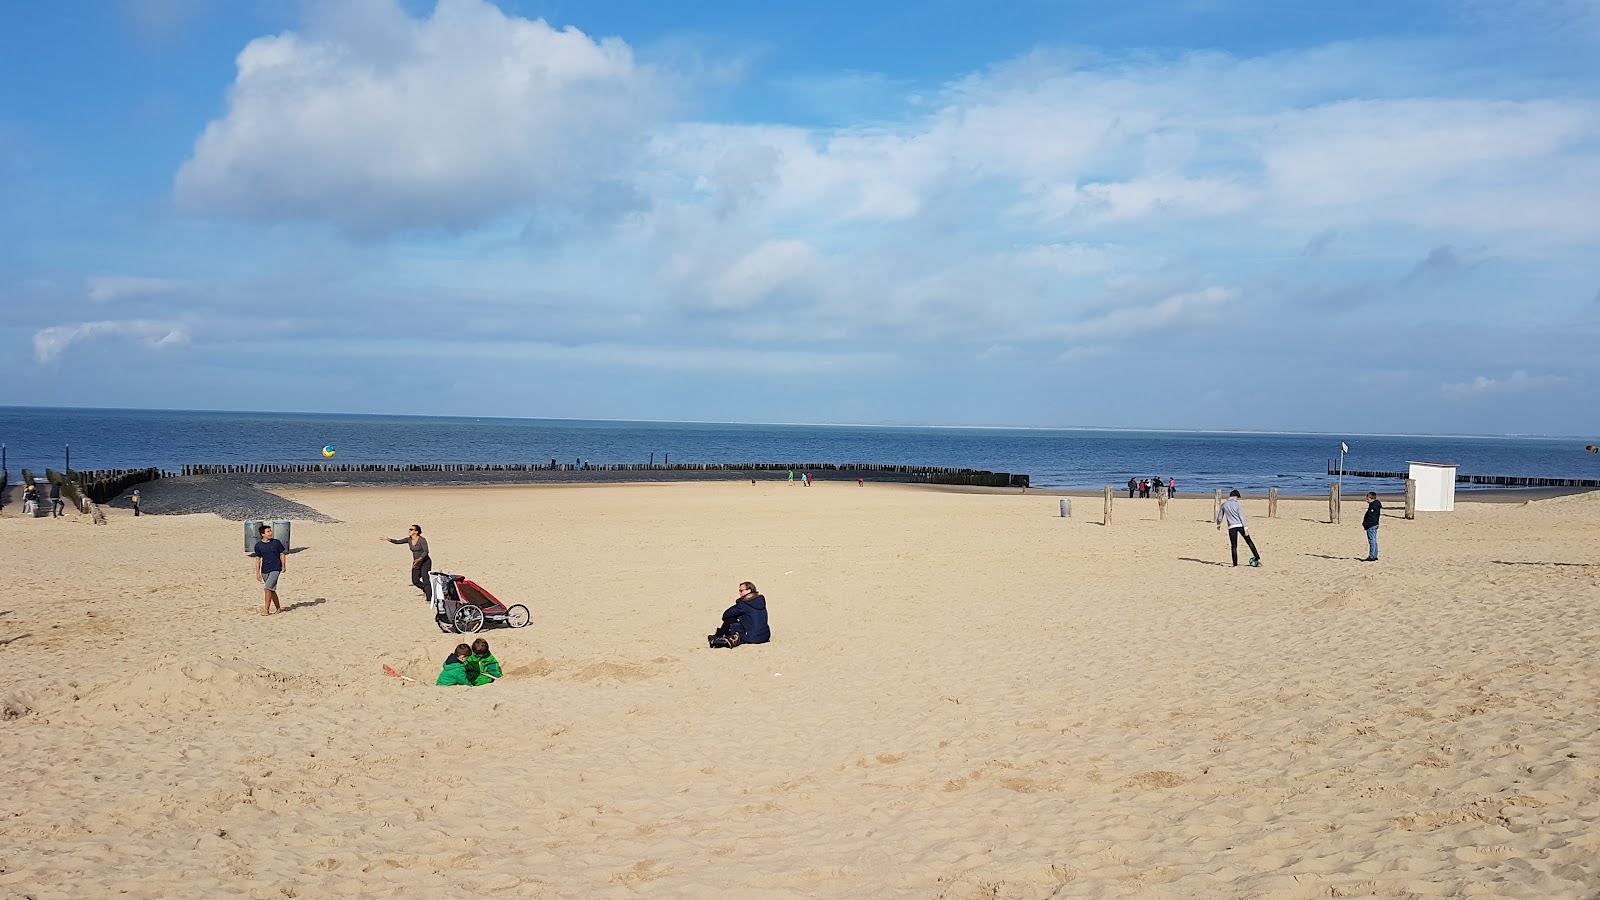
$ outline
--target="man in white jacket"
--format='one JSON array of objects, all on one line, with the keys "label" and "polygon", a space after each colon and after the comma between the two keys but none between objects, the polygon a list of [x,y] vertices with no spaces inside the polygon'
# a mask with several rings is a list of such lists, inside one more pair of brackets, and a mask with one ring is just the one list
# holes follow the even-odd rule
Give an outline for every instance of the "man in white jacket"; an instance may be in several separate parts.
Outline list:
[{"label": "man in white jacket", "polygon": [[1240,499],[1240,493],[1236,490],[1232,490],[1219,509],[1216,517],[1217,529],[1221,529],[1224,522],[1227,523],[1233,566],[1238,567],[1238,540],[1242,535],[1252,554],[1250,561],[1251,565],[1259,565],[1260,555],[1249,533]]}]

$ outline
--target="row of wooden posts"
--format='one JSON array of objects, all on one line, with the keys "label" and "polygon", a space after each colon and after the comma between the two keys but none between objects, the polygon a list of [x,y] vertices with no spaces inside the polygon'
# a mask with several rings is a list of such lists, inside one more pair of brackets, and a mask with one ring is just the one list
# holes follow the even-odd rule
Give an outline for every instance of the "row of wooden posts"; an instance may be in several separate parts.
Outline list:
[{"label": "row of wooden posts", "polygon": [[[1341,484],[1335,483],[1329,487],[1329,523],[1342,524],[1341,509],[1342,505]],[[1416,483],[1414,479],[1406,479],[1404,513],[1404,518],[1408,520],[1415,519],[1416,507]],[[1108,485],[1104,491],[1103,525],[1111,526],[1113,518],[1113,499],[1118,490]],[[1267,496],[1267,518],[1276,518],[1278,513],[1278,488],[1269,488]],[[1164,486],[1158,488],[1157,495],[1160,521],[1167,519],[1168,492]],[[1213,516],[1217,515],[1224,500],[1222,489],[1215,489]]]}]

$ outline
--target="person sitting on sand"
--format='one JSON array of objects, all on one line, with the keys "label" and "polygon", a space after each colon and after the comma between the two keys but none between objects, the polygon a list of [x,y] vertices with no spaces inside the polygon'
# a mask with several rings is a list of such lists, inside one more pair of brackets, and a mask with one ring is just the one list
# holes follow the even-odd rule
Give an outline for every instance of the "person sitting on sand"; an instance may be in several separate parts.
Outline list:
[{"label": "person sitting on sand", "polygon": [[771,636],[765,599],[752,582],[740,582],[738,599],[722,615],[722,624],[716,632],[708,636],[708,645],[713,648],[731,648],[746,644],[769,643]]},{"label": "person sitting on sand", "polygon": [[489,645],[485,639],[479,637],[471,644],[471,654],[466,661],[466,674],[472,685],[477,686],[491,684],[503,677],[500,665],[490,651]]},{"label": "person sitting on sand", "polygon": [[445,659],[441,672],[436,682],[437,686],[472,686],[473,682],[469,678],[467,674],[467,662],[473,652],[467,644],[463,643],[458,645],[449,657]]}]

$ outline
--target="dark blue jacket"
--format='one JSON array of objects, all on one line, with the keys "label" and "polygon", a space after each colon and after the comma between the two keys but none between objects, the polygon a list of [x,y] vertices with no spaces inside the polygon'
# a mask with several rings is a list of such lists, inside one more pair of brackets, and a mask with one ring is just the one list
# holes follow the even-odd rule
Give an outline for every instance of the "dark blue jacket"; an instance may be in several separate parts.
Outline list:
[{"label": "dark blue jacket", "polygon": [[1380,501],[1374,500],[1369,503],[1362,524],[1362,528],[1370,528],[1379,526],[1382,506]]},{"label": "dark blue jacket", "polygon": [[764,595],[756,594],[736,602],[722,614],[725,629],[730,634],[738,633],[741,645],[770,642],[771,634]]}]

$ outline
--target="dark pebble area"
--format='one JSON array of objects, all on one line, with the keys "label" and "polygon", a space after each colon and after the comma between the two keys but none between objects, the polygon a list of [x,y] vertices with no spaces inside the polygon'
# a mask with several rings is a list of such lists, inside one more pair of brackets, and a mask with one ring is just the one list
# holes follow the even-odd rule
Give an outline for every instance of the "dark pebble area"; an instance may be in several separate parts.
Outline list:
[{"label": "dark pebble area", "polygon": [[[601,471],[533,471],[503,472],[320,472],[189,476],[159,479],[140,485],[142,515],[214,514],[231,521],[270,520],[338,521],[314,509],[267,492],[275,487],[463,486],[517,484],[560,484],[719,481],[787,481],[787,472],[724,470]],[[127,492],[103,505],[131,510]],[[855,481],[856,474],[835,470],[831,480]],[[881,477],[866,476],[869,481],[886,481]]]}]

